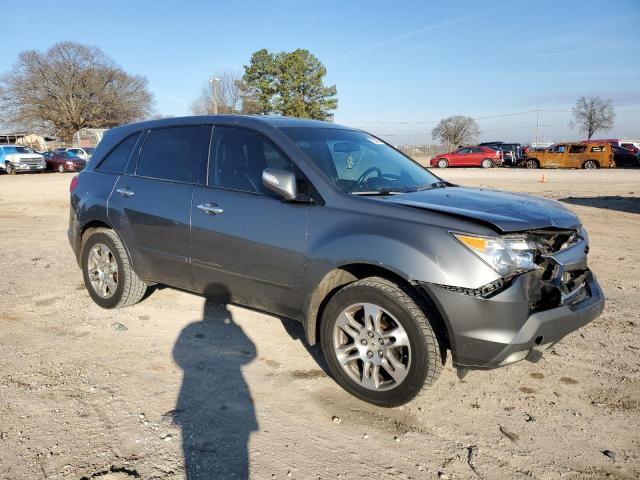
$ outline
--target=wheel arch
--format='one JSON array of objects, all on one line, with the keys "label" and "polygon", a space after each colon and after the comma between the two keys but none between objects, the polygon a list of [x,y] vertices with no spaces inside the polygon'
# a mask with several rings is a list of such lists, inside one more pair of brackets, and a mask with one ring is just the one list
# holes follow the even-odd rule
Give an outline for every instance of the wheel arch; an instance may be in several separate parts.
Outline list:
[{"label": "wheel arch", "polygon": [[341,288],[350,283],[369,277],[381,277],[393,282],[404,288],[418,305],[427,313],[433,329],[446,355],[446,349],[450,349],[450,334],[449,329],[438,307],[425,290],[402,274],[384,266],[367,263],[347,263],[334,268],[325,274],[309,297],[304,310],[303,321],[307,343],[314,346],[319,340],[320,319],[327,304],[330,300]]},{"label": "wheel arch", "polygon": [[130,251],[122,236],[118,231],[106,222],[102,220],[91,220],[83,224],[79,234],[79,241],[78,262],[80,267],[82,268],[82,252],[84,248],[86,235],[92,231],[103,229],[111,230],[118,236],[124,247],[126,252],[132,269],[138,276],[138,272]]}]

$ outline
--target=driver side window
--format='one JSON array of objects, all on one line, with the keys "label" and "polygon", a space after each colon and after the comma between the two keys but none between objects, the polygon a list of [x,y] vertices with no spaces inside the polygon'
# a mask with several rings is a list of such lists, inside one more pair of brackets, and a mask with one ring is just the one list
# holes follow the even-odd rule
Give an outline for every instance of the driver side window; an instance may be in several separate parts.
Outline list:
[{"label": "driver side window", "polygon": [[232,127],[219,127],[215,126],[213,132],[213,136],[209,158],[208,185],[233,190],[263,194],[271,194],[262,183],[262,173],[265,168],[275,168],[295,172],[292,162],[269,140],[261,134],[251,130]]}]

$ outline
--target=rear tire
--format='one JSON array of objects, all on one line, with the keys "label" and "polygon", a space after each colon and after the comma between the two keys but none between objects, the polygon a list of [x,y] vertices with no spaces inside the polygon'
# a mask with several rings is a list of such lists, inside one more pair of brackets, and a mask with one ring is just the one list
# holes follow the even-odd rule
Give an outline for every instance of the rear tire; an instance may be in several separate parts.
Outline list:
[{"label": "rear tire", "polygon": [[525,161],[525,167],[529,169],[536,169],[540,167],[539,163],[537,160],[533,159],[528,159],[526,160]]},{"label": "rear tire", "polygon": [[[126,307],[139,302],[147,292],[147,284],[140,279],[134,271],[124,244],[113,230],[103,228],[90,231],[82,240],[81,263],[85,286],[93,301],[101,307],[107,309]],[[100,294],[98,289],[94,286],[95,276],[91,277],[90,271],[95,271],[90,262],[90,256],[95,249],[105,246],[104,250],[117,268],[113,280],[116,284],[114,289],[105,295]]]},{"label": "rear tire", "polygon": [[592,160],[588,160],[583,163],[583,169],[597,169],[598,167],[598,165],[596,161]]},{"label": "rear tire", "polygon": [[439,159],[437,163],[438,168],[447,168],[449,164],[448,165],[448,160],[447,160],[443,158],[441,159]]},{"label": "rear tire", "polygon": [[481,167],[484,168],[492,168],[494,165],[491,159],[483,159],[481,163]]},{"label": "rear tire", "polygon": [[322,315],[320,329],[321,345],[324,357],[335,381],[348,392],[364,401],[383,407],[394,407],[408,402],[435,382],[441,372],[444,358],[438,340],[424,311],[413,298],[411,293],[395,283],[380,277],[369,277],[350,284],[338,291],[329,301]]}]

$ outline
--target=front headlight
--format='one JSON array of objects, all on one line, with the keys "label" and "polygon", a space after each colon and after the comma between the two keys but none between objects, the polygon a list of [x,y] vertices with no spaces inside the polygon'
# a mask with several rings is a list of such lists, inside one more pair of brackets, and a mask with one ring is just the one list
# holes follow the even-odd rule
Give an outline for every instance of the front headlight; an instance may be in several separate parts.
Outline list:
[{"label": "front headlight", "polygon": [[537,265],[534,261],[537,251],[536,245],[522,236],[507,237],[486,237],[455,233],[451,234],[464,246],[479,257],[486,263],[504,277],[508,277],[512,275],[535,269]]}]

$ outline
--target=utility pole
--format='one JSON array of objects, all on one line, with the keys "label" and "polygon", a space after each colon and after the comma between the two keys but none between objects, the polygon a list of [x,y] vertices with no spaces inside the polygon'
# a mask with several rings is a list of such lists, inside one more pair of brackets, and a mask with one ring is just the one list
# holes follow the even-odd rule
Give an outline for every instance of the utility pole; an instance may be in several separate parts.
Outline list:
[{"label": "utility pole", "polygon": [[536,126],[535,137],[535,141],[536,149],[538,146],[538,141],[539,123],[539,118],[540,110],[536,111]]},{"label": "utility pole", "polygon": [[213,113],[217,115],[218,113],[218,98],[217,87],[219,82],[219,78],[215,77],[210,78],[210,82],[212,89],[213,109]]}]

